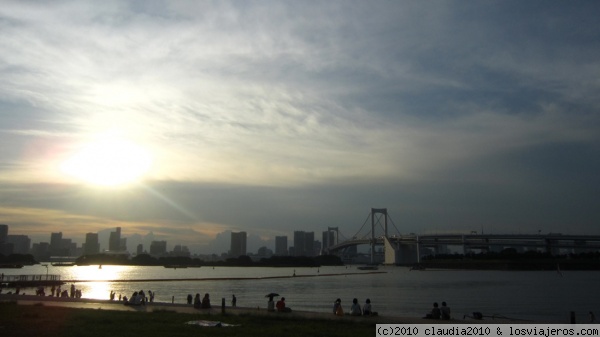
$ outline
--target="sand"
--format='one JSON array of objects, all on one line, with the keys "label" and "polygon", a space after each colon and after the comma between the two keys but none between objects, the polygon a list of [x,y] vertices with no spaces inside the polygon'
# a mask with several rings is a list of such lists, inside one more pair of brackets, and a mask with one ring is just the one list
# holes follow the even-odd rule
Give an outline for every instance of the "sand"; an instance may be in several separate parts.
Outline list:
[{"label": "sand", "polygon": [[[129,306],[117,301],[90,299],[85,298],[77,299],[46,296],[21,295],[11,294],[0,294],[0,301],[15,301],[20,305],[30,305],[59,306],[63,307],[108,310],[150,312],[158,310],[165,310],[188,314],[201,313],[213,315],[222,315],[222,309],[220,305],[214,306],[210,309],[194,309],[191,305],[160,302],[149,303],[144,306]],[[236,307],[225,306],[225,314],[232,315],[284,315],[300,319],[321,319],[367,321],[379,324],[491,324],[521,324],[544,323],[520,320],[513,320],[506,318],[485,318],[481,320],[455,318],[448,320],[438,320],[424,319],[420,317],[402,317],[385,315],[371,316],[337,316],[328,313],[305,311],[294,311],[290,313],[268,312],[266,308]]]}]

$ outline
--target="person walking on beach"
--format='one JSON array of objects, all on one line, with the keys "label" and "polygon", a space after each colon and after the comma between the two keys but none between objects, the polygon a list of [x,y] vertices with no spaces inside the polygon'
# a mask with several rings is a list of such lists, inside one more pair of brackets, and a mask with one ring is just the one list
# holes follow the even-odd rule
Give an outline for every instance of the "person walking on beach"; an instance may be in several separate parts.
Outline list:
[{"label": "person walking on beach", "polygon": [[232,296],[232,307],[236,307],[237,299],[234,293]]},{"label": "person walking on beach", "polygon": [[441,315],[441,319],[446,320],[452,319],[451,318],[451,311],[446,302],[442,302],[442,306],[440,309]]},{"label": "person walking on beach", "polygon": [[350,315],[354,316],[358,316],[362,315],[362,310],[360,306],[360,304],[358,304],[358,301],[356,297],[355,299],[354,297],[352,307],[351,305]]}]

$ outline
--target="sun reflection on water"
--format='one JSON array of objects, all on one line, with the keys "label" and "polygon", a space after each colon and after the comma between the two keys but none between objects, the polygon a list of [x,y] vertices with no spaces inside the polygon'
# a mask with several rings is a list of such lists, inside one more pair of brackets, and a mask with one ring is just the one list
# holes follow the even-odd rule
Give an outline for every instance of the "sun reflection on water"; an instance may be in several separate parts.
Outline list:
[{"label": "sun reflection on water", "polygon": [[73,270],[72,277],[73,280],[82,281],[97,281],[118,280],[123,279],[126,273],[128,266],[89,266],[79,267]]},{"label": "sun reflection on water", "polygon": [[[99,266],[93,265],[91,266],[80,266],[71,270],[72,272],[70,276],[71,280],[78,281],[77,288],[82,290],[83,297],[101,299],[109,299],[111,289],[111,283],[106,281],[126,279],[130,267],[126,266]],[[89,282],[81,282],[83,281],[91,281]]]}]

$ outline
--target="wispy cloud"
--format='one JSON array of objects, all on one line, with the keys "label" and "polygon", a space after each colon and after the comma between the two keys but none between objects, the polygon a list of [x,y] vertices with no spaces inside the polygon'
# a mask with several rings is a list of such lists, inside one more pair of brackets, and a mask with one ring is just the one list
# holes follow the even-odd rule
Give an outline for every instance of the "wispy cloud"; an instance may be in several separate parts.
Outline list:
[{"label": "wispy cloud", "polygon": [[[0,179],[6,183],[25,182],[45,185],[69,182],[56,168],[71,154],[107,130],[116,130],[153,153],[155,163],[145,182],[151,187],[171,185],[171,194],[163,195],[188,211],[187,219],[165,200],[137,192],[133,194],[170,221],[189,223],[194,216],[201,221],[243,228],[243,216],[205,220],[189,197],[180,197],[181,185],[189,184],[197,195],[208,186],[256,189],[265,188],[265,201],[283,191],[307,188],[335,188],[376,185],[384,189],[381,200],[369,191],[356,199],[367,209],[375,200],[392,205],[406,197],[395,192],[396,186],[420,187],[432,194],[431,183],[449,186],[460,176],[459,190],[476,183],[489,187],[476,193],[503,194],[502,186],[527,186],[533,177],[546,177],[548,185],[565,183],[549,172],[547,153],[556,147],[557,162],[573,161],[572,167],[599,167],[598,161],[585,159],[598,145],[599,72],[596,4],[489,2],[484,4],[455,2],[397,3],[330,2],[310,5],[292,3],[105,2],[101,4],[65,1],[51,4],[6,2],[0,10],[0,135],[7,146],[0,147]],[[132,208],[106,217],[116,219],[130,211],[130,221],[155,221]],[[599,183],[588,170],[568,169],[562,164],[568,177],[583,174],[591,184]],[[538,158],[540,162],[524,164],[525,158]],[[499,205],[518,193],[513,189]],[[437,198],[429,193],[422,202]],[[318,220],[318,212],[306,217]]]}]

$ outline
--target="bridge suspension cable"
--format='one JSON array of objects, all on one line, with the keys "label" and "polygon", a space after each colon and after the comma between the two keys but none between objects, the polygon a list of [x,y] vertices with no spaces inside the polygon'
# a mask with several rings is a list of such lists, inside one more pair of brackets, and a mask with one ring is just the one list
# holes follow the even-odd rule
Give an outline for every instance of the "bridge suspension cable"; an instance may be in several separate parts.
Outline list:
[{"label": "bridge suspension cable", "polygon": [[[352,238],[356,238],[358,235],[363,229],[368,222],[371,215],[370,211],[366,218],[363,224],[359,230],[352,236]],[[370,232],[369,230],[366,235],[361,238],[365,238]]]},{"label": "bridge suspension cable", "polygon": [[400,233],[399,229],[398,229],[390,215],[388,213],[388,219],[389,219],[396,230],[396,232],[399,236],[400,234]]}]

